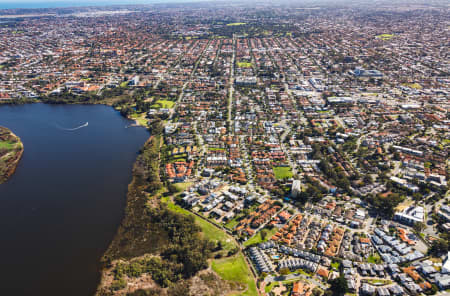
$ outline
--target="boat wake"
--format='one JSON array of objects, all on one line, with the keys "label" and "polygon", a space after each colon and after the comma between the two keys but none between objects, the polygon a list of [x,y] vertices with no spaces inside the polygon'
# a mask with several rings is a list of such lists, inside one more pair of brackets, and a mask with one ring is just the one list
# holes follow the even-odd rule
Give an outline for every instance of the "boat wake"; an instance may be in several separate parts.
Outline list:
[{"label": "boat wake", "polygon": [[73,128],[65,128],[58,126],[58,128],[66,131],[74,131],[88,126],[88,122],[86,122],[86,123],[80,126]]}]

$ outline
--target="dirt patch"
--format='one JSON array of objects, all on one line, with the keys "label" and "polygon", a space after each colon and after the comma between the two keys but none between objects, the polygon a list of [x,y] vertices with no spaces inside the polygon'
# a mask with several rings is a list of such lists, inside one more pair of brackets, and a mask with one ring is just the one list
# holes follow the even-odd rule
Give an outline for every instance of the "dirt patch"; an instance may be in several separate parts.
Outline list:
[{"label": "dirt patch", "polygon": [[238,284],[222,280],[216,273],[209,268],[200,272],[194,277],[190,281],[190,295],[197,295],[202,296],[213,295],[222,296],[229,295],[233,291],[241,291],[246,287],[239,286]]},{"label": "dirt patch", "polygon": [[[170,287],[164,289],[154,282],[152,278],[149,274],[145,273],[140,276],[135,278],[126,276],[124,278],[126,285],[119,289],[113,289],[115,280],[114,273],[113,271],[118,264],[128,262],[123,260],[117,260],[112,263],[110,267],[104,270],[102,280],[98,288],[97,296],[124,296],[136,293],[136,295],[147,295],[170,296],[174,296],[176,295]],[[229,295],[233,292],[241,292],[246,288],[235,283],[222,280],[214,271],[209,268],[202,271],[184,283],[188,287],[189,293],[184,296],[224,296]],[[137,294],[137,292],[141,292],[144,294]],[[146,257],[145,255],[140,258]]]}]

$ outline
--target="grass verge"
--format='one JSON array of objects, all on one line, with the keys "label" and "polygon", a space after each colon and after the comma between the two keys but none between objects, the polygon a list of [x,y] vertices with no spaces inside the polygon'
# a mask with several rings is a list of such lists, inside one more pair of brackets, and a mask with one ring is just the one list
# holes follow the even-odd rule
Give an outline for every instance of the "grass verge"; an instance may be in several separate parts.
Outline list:
[{"label": "grass verge", "polygon": [[247,285],[247,290],[241,293],[234,294],[234,295],[247,296],[254,296],[258,295],[257,288],[252,276],[251,272],[245,261],[243,254],[239,253],[238,255],[231,257],[217,260],[213,260],[212,264],[212,268],[222,279],[237,282]]}]

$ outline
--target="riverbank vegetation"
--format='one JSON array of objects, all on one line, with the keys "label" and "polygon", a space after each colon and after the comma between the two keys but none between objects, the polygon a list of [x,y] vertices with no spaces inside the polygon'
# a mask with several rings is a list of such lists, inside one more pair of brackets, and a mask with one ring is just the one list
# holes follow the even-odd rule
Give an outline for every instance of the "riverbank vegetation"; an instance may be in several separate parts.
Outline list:
[{"label": "riverbank vegetation", "polygon": [[[173,108],[178,93],[167,95],[161,94],[161,90],[167,88],[163,82],[157,88],[151,86],[140,88],[136,88],[130,87],[126,84],[113,88],[106,88],[97,92],[77,93],[67,90],[62,91],[56,94],[51,94],[42,96],[38,99],[24,99],[22,103],[30,103],[39,102],[51,104],[102,104],[112,106],[124,116],[136,122],[136,124],[146,127],[148,127],[149,118],[148,113],[151,109],[157,110],[161,108]],[[16,100],[4,101],[4,103],[17,104]],[[156,117],[164,117],[163,114],[156,113]]]},{"label": "riverbank vegetation", "polygon": [[[102,259],[103,267],[102,281],[96,295],[153,295],[156,290],[161,295],[189,295],[189,290],[194,289],[198,290],[200,286],[208,286],[204,280],[213,277],[217,287],[225,291],[232,290],[231,284],[221,280],[214,274],[201,278],[199,272],[208,268],[209,264],[208,260],[215,254],[222,253],[225,245],[214,230],[212,225],[199,224],[194,216],[182,212],[161,201],[161,194],[168,191],[160,178],[160,148],[163,144],[163,126],[161,121],[154,121],[151,126],[152,135],[140,152],[134,165],[132,182],[129,186],[125,216],[116,235]],[[145,278],[144,284],[131,286],[128,284]]]},{"label": "riverbank vegetation", "polygon": [[131,89],[125,86],[93,94],[85,95],[66,92],[34,100],[30,100],[25,103],[42,102],[52,104],[103,104],[112,106],[124,116],[150,128],[152,136],[141,149],[133,168],[133,178],[128,188],[127,203],[123,220],[114,238],[102,259],[102,278],[96,294],[100,296],[113,295],[227,295],[232,292],[238,295],[255,295],[256,287],[250,268],[243,259],[238,267],[249,276],[238,280],[232,277],[233,271],[227,268],[228,264],[221,264],[243,257],[236,242],[223,230],[200,217],[184,209],[175,203],[175,196],[187,188],[168,184],[164,179],[163,168],[169,160],[164,152],[163,124],[159,113],[152,117],[148,116],[149,109],[173,108],[178,92],[171,96],[162,96],[154,94],[152,89]]},{"label": "riverbank vegetation", "polygon": [[[106,87],[98,91],[84,92],[79,92],[69,89],[64,89],[34,98],[25,98],[27,97],[0,100],[0,104],[9,105],[18,105],[34,103],[59,104],[101,104],[111,106],[118,111],[125,117],[131,120],[134,120],[137,125],[148,127],[149,121],[160,118],[164,119],[168,117],[168,113],[162,112],[158,109],[170,109],[174,107],[176,100],[180,94],[179,91],[173,92],[167,84],[163,82],[159,82],[157,86],[147,86],[138,88],[129,86],[128,83],[123,83],[119,86],[111,88]],[[155,114],[150,117],[149,110],[153,110]]]},{"label": "riverbank vegetation", "polygon": [[228,251],[234,252],[237,246],[233,238],[228,235],[223,231],[219,229],[215,226],[208,222],[204,219],[197,216],[185,209],[174,203],[168,198],[161,199],[166,203],[168,208],[173,211],[184,215],[185,216],[193,218],[195,223],[200,227],[202,236],[218,245],[222,251],[221,255],[226,255]]},{"label": "riverbank vegetation", "polygon": [[24,151],[24,147],[20,139],[15,135],[8,129],[0,126],[0,184],[5,182],[15,171]]}]

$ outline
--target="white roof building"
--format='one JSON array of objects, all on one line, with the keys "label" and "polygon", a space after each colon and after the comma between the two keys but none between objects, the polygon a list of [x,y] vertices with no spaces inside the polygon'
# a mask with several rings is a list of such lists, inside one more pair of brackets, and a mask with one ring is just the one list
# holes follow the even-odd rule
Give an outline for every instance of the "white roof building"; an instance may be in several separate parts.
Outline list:
[{"label": "white roof building", "polygon": [[448,252],[446,259],[443,263],[441,271],[441,273],[450,273],[450,252]]},{"label": "white roof building", "polygon": [[400,212],[395,213],[394,219],[397,221],[407,224],[412,225],[416,223],[422,223],[424,220],[425,215],[424,210],[424,208],[419,206],[415,207],[416,206],[411,206]]}]

